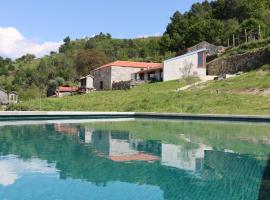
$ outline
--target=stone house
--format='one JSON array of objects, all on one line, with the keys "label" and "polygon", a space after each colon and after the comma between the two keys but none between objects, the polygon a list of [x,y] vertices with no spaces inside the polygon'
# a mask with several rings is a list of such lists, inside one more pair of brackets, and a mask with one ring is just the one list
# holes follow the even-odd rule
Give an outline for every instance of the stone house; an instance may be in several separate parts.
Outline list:
[{"label": "stone house", "polygon": [[203,41],[195,45],[194,46],[187,49],[188,53],[189,53],[202,49],[206,49],[206,52],[207,56],[212,56],[217,54],[222,53],[225,51],[225,47],[221,46],[217,46],[212,44],[205,41]]},{"label": "stone house", "polygon": [[4,90],[0,88],[0,103],[1,105],[6,104],[8,104],[8,93]]},{"label": "stone house", "polygon": [[85,93],[89,93],[94,90],[94,86],[93,83],[94,79],[92,75],[89,74],[89,75],[80,78],[80,92]]},{"label": "stone house", "polygon": [[15,91],[9,93],[4,90],[0,88],[0,105],[5,105],[13,103],[17,103],[18,101],[18,96],[16,92],[13,92]]},{"label": "stone house", "polygon": [[93,83],[94,88],[98,90],[109,90],[113,89],[113,83],[115,83],[123,81],[130,81],[134,79],[136,79],[136,73],[142,70],[148,69],[160,66],[162,64],[160,63],[153,63],[141,62],[121,61],[116,61],[102,66],[92,71],[91,74],[94,78]]},{"label": "stone house", "polygon": [[190,76],[196,76],[202,78],[206,77],[207,75],[206,64],[206,49],[200,49],[171,59],[165,60],[162,65],[148,69],[136,72],[135,78],[136,76],[139,80],[150,81],[154,80],[159,81],[165,81],[176,80],[182,78],[184,78]]}]

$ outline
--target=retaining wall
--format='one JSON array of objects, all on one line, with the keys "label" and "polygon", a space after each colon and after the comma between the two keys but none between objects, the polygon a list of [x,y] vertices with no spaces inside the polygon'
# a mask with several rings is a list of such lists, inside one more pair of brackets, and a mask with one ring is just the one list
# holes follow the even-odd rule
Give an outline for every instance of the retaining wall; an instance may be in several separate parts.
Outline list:
[{"label": "retaining wall", "polygon": [[224,58],[219,58],[214,60],[207,64],[207,74],[210,75],[233,74],[234,74],[241,71],[244,72],[250,71],[255,69],[268,62],[269,62],[269,57],[270,57],[269,53],[266,48],[258,51],[245,53],[244,54],[234,55]]}]

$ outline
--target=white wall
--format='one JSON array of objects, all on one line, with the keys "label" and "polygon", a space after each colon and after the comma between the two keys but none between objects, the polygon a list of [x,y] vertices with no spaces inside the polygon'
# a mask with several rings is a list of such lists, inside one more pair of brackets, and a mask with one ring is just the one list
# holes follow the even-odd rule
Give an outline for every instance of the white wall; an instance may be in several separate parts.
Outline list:
[{"label": "white wall", "polygon": [[164,62],[164,70],[163,79],[164,81],[175,80],[179,79],[183,77],[183,72],[180,70],[183,69],[186,65],[191,64],[192,64],[191,73],[191,75],[195,75],[199,77],[203,77],[206,76],[206,66],[202,67],[198,67],[198,53],[196,52],[193,53],[181,56],[165,61]]},{"label": "white wall", "polygon": [[85,143],[92,143],[92,136],[94,131],[95,130],[86,128],[85,131]]},{"label": "white wall", "polygon": [[167,144],[162,144],[162,157],[161,155],[162,161],[161,159],[162,165],[164,165],[169,166],[181,169],[195,172],[196,170],[196,159],[201,159],[203,160],[205,155],[204,152],[206,150],[211,150],[212,148],[206,146],[201,144],[200,145],[198,149],[191,149],[187,150],[187,149],[179,145]]},{"label": "white wall", "polygon": [[109,156],[121,156],[134,155],[139,153],[139,152],[133,149],[132,148],[129,143],[129,141],[114,139],[110,139],[110,151]]},{"label": "white wall", "polygon": [[7,104],[8,102],[8,94],[4,91],[0,90],[0,105],[3,104]]},{"label": "white wall", "polygon": [[86,79],[86,88],[90,89],[94,88],[93,83],[93,78],[91,76],[87,76]]},{"label": "white wall", "polygon": [[126,67],[112,66],[111,79],[111,85],[114,82],[126,81],[130,81],[131,79],[131,75],[137,73],[135,72],[139,72],[141,69],[142,68]]}]

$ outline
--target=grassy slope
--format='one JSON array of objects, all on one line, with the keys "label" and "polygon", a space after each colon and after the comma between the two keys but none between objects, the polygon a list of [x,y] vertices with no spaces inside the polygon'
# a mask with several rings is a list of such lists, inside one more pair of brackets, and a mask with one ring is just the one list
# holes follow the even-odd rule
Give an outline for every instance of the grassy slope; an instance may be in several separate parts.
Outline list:
[{"label": "grassy slope", "polygon": [[[145,84],[128,91],[112,91],[96,92],[91,94],[68,97],[57,99],[46,99],[42,100],[42,110],[56,110],[91,111],[136,111],[159,112],[203,113],[219,113],[242,114],[270,114],[270,97],[249,93],[244,93],[248,89],[252,89],[256,88],[261,89],[265,89],[270,88],[270,76],[268,71],[253,71],[240,76],[222,81],[214,82],[215,81],[209,82],[202,87],[198,87],[188,91],[176,92],[174,90],[188,83],[181,81],[183,82],[174,81],[163,83]],[[40,106],[39,100],[34,100],[29,102],[24,102],[19,105],[28,110],[38,110]]]}]

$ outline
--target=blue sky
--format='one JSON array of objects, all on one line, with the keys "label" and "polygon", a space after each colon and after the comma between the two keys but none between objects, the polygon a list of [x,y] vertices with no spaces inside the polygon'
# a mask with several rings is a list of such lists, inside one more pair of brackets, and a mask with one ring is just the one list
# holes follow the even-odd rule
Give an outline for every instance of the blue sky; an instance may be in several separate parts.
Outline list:
[{"label": "blue sky", "polygon": [[59,41],[68,34],[73,38],[79,38],[88,35],[90,36],[101,31],[110,33],[115,37],[123,37],[127,38],[145,35],[163,34],[170,17],[177,10],[183,12],[188,10],[193,3],[199,1],[193,0],[125,0],[42,0],[7,0],[1,2],[0,23],[0,27],[14,27],[24,34],[28,38],[37,39],[41,41]]},{"label": "blue sky", "polygon": [[[1,2],[0,23],[0,37],[5,37],[15,34],[17,38],[24,37],[23,45],[21,44],[20,48],[25,48],[30,41],[31,44],[35,43],[42,44],[49,41],[56,42],[62,41],[64,37],[69,35],[72,39],[81,38],[87,36],[92,36],[100,32],[109,33],[114,37],[119,38],[130,38],[155,35],[162,35],[174,12],[178,10],[184,12],[188,10],[194,2],[198,2],[203,0],[124,0],[37,0],[6,0]],[[0,39],[0,56],[9,56],[10,52],[5,49],[13,45],[3,46],[1,52],[1,38]],[[16,33],[12,30],[3,29],[3,28],[12,27],[18,32]],[[11,55],[15,57],[26,52],[17,52],[18,55]],[[56,44],[46,44],[50,46],[56,46]],[[40,46],[34,47],[41,51]],[[1,35],[1,31],[6,33]]]}]

